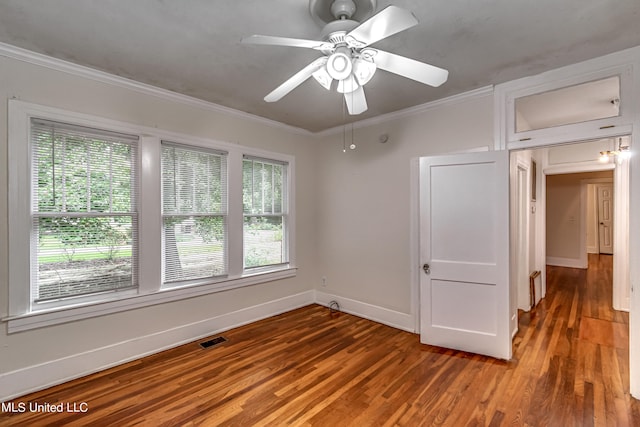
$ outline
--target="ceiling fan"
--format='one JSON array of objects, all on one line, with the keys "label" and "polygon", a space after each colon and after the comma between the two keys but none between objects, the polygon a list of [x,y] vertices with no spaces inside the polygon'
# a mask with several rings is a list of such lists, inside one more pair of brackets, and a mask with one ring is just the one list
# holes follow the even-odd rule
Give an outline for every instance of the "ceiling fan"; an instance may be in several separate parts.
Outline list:
[{"label": "ceiling fan", "polygon": [[[268,102],[276,102],[312,76],[313,78],[327,90],[331,89],[333,81],[337,81],[336,91],[344,94],[345,102],[350,115],[357,115],[368,109],[363,86],[371,79],[378,68],[435,87],[439,86],[447,80],[449,71],[425,63],[370,47],[374,43],[419,24],[412,12],[395,6],[388,6],[362,23],[350,18],[356,18],[356,3],[368,11],[375,10],[375,0],[336,0],[331,3],[330,9],[333,20],[329,20],[322,31],[320,41],[261,35],[255,35],[241,39],[242,43],[260,45],[270,45],[308,48],[318,50],[324,54],[288,79],[264,98]],[[310,0],[310,11],[315,18],[326,19],[319,16],[318,9],[319,1],[327,4],[328,0]]]}]

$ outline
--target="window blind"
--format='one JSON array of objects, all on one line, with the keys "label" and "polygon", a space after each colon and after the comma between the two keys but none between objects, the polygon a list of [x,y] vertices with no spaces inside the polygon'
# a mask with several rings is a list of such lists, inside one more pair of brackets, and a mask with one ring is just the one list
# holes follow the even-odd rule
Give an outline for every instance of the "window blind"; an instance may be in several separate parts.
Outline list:
[{"label": "window blind", "polygon": [[227,233],[226,216],[227,212],[226,153],[184,146],[163,141],[162,152],[162,195],[163,217],[163,274],[165,283],[176,282],[224,275],[227,271]]},{"label": "window blind", "polygon": [[286,183],[287,163],[251,157],[244,157],[243,162],[243,201],[244,223],[243,231],[244,264],[245,268],[252,268],[287,263],[286,240]]},{"label": "window blind", "polygon": [[136,171],[138,137],[129,135],[40,119],[31,119],[32,179],[32,218],[33,236],[32,251],[35,261],[32,265],[35,283],[32,287],[32,300],[38,302],[137,287],[137,215],[136,211],[137,189]]}]

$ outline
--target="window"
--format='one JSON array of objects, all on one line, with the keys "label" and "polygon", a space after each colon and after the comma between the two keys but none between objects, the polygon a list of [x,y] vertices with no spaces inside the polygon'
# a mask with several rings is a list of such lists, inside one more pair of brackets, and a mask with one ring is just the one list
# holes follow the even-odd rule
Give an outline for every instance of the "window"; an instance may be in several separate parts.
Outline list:
[{"label": "window", "polygon": [[286,240],[286,193],[285,188],[287,169],[287,163],[244,156],[243,165],[243,195],[244,229],[243,233],[244,261],[245,268],[251,268],[288,263]]},{"label": "window", "polygon": [[496,128],[496,149],[518,149],[583,140],[588,140],[630,134],[633,120],[632,100],[626,98],[633,92],[634,69],[629,62],[627,54],[608,58],[606,68],[598,61],[586,62],[579,67],[566,67],[538,75],[496,85],[494,89]]},{"label": "window", "polygon": [[37,303],[66,298],[136,287],[137,216],[136,211],[136,161],[137,137],[38,119],[31,119],[32,175],[32,256],[36,259],[32,264],[32,302]]},{"label": "window", "polygon": [[227,229],[226,224],[226,157],[225,153],[163,143],[162,150],[162,198],[163,220],[163,270],[165,283],[219,276],[227,273],[226,252]]},{"label": "window", "polygon": [[14,100],[9,100],[8,157],[9,313],[5,319],[11,333],[138,308],[296,276],[294,243],[295,221],[292,186],[295,163],[293,157],[236,145]]}]

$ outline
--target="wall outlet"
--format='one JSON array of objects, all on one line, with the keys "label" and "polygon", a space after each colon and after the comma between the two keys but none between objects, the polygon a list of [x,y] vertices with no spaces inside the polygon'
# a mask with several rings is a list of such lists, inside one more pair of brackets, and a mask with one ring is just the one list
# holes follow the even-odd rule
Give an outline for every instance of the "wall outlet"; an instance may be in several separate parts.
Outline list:
[{"label": "wall outlet", "polygon": [[327,283],[327,278],[326,276],[322,276],[321,279],[321,285],[324,287],[326,287]]}]

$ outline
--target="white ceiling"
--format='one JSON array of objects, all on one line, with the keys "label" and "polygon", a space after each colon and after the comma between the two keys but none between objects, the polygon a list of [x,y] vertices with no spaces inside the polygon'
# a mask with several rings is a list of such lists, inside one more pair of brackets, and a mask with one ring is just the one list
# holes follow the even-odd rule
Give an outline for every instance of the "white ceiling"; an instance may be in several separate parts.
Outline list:
[{"label": "white ceiling", "polygon": [[[311,39],[317,39],[321,29],[309,14],[308,0],[0,0],[0,42],[45,54],[315,132],[343,124],[342,95],[326,91],[311,78],[277,103],[265,103],[263,97],[293,74],[321,55],[318,51],[284,47],[244,45],[239,43],[243,36],[259,34]],[[476,0],[472,1],[434,0],[378,0],[378,11],[390,3],[412,11],[421,24],[373,45],[382,49],[448,69],[449,81],[437,89],[379,70],[365,88],[370,110],[345,120],[359,120],[407,108],[488,85],[523,77],[627,48],[640,45],[640,0]]]}]

